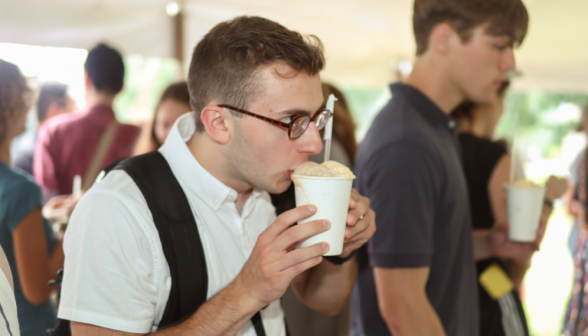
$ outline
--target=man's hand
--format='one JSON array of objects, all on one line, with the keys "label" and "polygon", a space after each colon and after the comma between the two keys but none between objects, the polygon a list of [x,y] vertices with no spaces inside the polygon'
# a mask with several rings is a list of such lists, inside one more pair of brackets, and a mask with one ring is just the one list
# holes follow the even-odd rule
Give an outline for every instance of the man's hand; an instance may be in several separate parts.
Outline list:
[{"label": "man's hand", "polygon": [[301,241],[309,237],[328,230],[331,226],[328,220],[317,220],[300,225],[291,226],[301,219],[307,218],[316,213],[316,205],[305,205],[283,213],[259,236],[251,255],[232,285],[238,287],[239,291],[254,301],[258,310],[283,296],[283,295],[295,276],[319,264],[322,260],[322,255],[329,250],[329,245],[325,242],[304,248],[294,249]]},{"label": "man's hand", "polygon": [[364,245],[374,234],[376,229],[375,220],[375,212],[370,207],[370,203],[369,199],[359,194],[355,188],[352,191],[349,206],[350,210],[347,217],[347,227],[345,233],[345,238],[343,251],[340,257],[346,257],[354,251]]},{"label": "man's hand", "polygon": [[492,256],[500,258],[511,258],[524,256],[532,254],[534,251],[538,250],[539,244],[542,238],[544,231],[544,226],[538,229],[538,237],[536,241],[531,243],[524,243],[511,241],[508,237],[509,224],[496,224],[490,231],[487,237],[488,238]]},{"label": "man's hand", "polygon": [[79,197],[75,197],[72,195],[63,195],[55,196],[51,197],[43,207],[42,212],[43,216],[52,222],[60,221],[61,222],[68,222],[75,207],[81,198],[81,193]]},{"label": "man's hand", "polygon": [[552,200],[552,201],[559,198],[563,196],[568,187],[568,183],[566,179],[557,177],[551,175],[545,185],[545,196]]}]

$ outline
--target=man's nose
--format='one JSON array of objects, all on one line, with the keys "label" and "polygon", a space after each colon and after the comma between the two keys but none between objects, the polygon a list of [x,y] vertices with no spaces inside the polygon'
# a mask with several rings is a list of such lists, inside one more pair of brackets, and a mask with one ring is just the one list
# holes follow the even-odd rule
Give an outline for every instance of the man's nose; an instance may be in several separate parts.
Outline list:
[{"label": "man's nose", "polygon": [[502,60],[501,65],[501,69],[505,72],[507,72],[515,69],[516,67],[516,63],[513,48],[508,48],[508,49],[504,51]]},{"label": "man's nose", "polygon": [[321,137],[318,129],[314,123],[310,122],[307,129],[302,135],[300,139],[302,142],[301,146],[299,147],[299,151],[306,153],[310,155],[315,155],[320,153],[323,149],[323,145]]}]

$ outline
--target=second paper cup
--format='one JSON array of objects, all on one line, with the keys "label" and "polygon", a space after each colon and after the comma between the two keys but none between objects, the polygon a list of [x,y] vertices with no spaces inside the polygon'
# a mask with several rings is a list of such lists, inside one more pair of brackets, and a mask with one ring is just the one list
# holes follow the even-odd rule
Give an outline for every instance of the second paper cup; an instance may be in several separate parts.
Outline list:
[{"label": "second paper cup", "polygon": [[352,186],[352,180],[347,179],[340,177],[326,177],[292,176],[296,181],[295,185],[296,203],[296,207],[308,204],[312,204],[317,207],[317,211],[315,215],[298,222],[299,225],[303,225],[308,222],[321,219],[326,219],[330,221],[331,225],[329,230],[311,237],[301,242],[301,247],[307,247],[318,243],[325,242],[329,243],[330,249],[324,256],[336,256],[342,253],[350,198]]},{"label": "second paper cup", "polygon": [[544,200],[545,188],[538,187],[532,188],[518,187],[507,185],[505,187],[507,199],[507,210],[508,220],[510,224],[510,228],[508,235],[510,240],[520,242],[533,242],[536,238],[536,232],[538,228]]}]

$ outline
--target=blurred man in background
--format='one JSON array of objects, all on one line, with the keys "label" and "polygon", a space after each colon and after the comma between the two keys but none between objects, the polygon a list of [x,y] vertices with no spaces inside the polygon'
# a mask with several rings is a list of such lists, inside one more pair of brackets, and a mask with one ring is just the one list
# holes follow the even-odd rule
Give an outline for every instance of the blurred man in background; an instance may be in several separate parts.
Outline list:
[{"label": "blurred man in background", "polygon": [[26,133],[20,141],[18,146],[14,152],[12,162],[13,167],[19,168],[33,175],[33,161],[38,133],[38,129],[48,120],[59,115],[75,111],[77,107],[74,101],[68,93],[68,87],[64,84],[53,82],[49,82],[41,85],[39,89],[39,94],[36,105],[37,119],[38,124],[37,128]]},{"label": "blurred man in background", "polygon": [[73,179],[76,174],[82,177],[82,189],[86,190],[90,187],[100,171],[114,161],[130,156],[140,131],[140,127],[118,123],[113,110],[113,102],[116,96],[123,89],[124,73],[124,65],[122,56],[118,51],[105,44],[99,44],[89,52],[85,64],[86,109],[81,113],[62,115],[47,122],[40,130],[34,162],[34,174],[36,182],[42,187],[45,201],[52,196],[72,193]]},{"label": "blurred man in background", "polygon": [[358,279],[355,298],[353,336],[419,335],[436,336],[479,336],[479,321],[476,278],[474,261],[493,256],[504,258],[533,251],[536,246],[510,242],[507,238],[507,225],[497,225],[480,235],[472,235],[467,186],[464,176],[459,145],[456,137],[457,123],[447,115],[465,99],[478,103],[490,102],[509,71],[515,69],[513,49],[521,43],[527,32],[528,14],[524,4],[519,0],[415,0],[413,25],[417,48],[415,64],[405,83],[391,84],[392,98],[375,119],[361,146],[356,159],[356,186],[359,192],[372,200],[371,204],[378,217],[378,233],[358,253]]}]

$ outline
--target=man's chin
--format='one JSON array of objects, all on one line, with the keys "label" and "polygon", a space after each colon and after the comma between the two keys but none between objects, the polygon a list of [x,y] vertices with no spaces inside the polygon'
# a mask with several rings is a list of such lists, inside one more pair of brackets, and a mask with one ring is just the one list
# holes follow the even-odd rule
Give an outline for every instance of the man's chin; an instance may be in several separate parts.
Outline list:
[{"label": "man's chin", "polygon": [[293,182],[289,179],[287,180],[279,181],[277,184],[270,187],[270,190],[266,190],[270,193],[273,194],[281,194],[288,190],[288,189],[292,183]]}]

